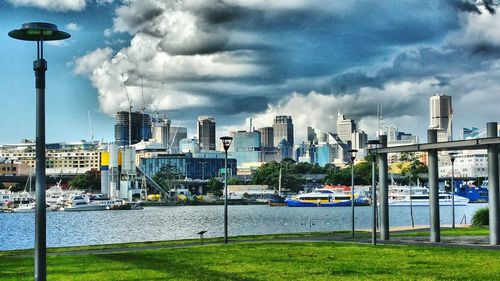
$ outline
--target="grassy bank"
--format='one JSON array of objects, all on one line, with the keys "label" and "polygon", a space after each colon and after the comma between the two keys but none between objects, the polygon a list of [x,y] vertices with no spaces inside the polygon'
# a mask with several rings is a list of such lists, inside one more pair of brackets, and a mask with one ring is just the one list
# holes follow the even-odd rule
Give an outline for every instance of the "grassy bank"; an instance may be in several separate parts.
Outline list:
[{"label": "grassy bank", "polygon": [[[233,243],[226,245],[210,245],[162,249],[131,251],[119,253],[49,255],[47,259],[48,280],[498,280],[500,273],[500,256],[496,250],[463,249],[440,247],[379,245],[375,247],[368,245],[325,242],[302,242],[298,243],[284,242],[260,242],[258,243]],[[20,256],[1,256],[0,261],[0,280],[33,280],[33,258]]]}]

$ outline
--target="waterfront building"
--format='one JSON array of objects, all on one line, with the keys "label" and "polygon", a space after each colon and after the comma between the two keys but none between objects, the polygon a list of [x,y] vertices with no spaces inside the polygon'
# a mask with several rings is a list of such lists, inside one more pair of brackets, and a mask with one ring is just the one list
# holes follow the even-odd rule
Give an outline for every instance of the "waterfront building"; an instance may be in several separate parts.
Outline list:
[{"label": "waterfront building", "polygon": [[447,95],[439,94],[430,97],[430,104],[429,108],[430,114],[430,123],[429,128],[432,128],[438,130],[438,142],[449,141],[453,140],[452,129],[452,100],[451,96]]},{"label": "waterfront building", "polygon": [[153,119],[151,131],[152,131],[152,139],[156,142],[162,145],[163,148],[169,148],[170,142],[169,143],[170,137],[170,130],[171,122],[168,118],[164,117],[162,118],[157,118]]},{"label": "waterfront building", "polygon": [[185,127],[171,126],[170,129],[169,140],[170,142],[168,150],[171,153],[179,153],[180,151],[180,140],[183,139],[187,138],[187,128]]},{"label": "waterfront building", "polygon": [[355,124],[354,120],[346,118],[345,115],[338,113],[337,120],[337,134],[340,139],[344,143],[346,144],[350,147],[352,147],[352,133],[355,132],[356,128],[356,124]]},{"label": "waterfront building", "polygon": [[[459,152],[459,154],[455,155],[454,168],[454,174],[455,178],[476,178],[480,177],[487,178],[488,176],[488,165],[487,150],[464,150]],[[445,163],[440,163],[439,168],[439,175],[445,177],[451,177],[451,163],[448,157],[443,157],[443,160],[448,161]]]},{"label": "waterfront building", "polygon": [[[225,161],[225,153],[223,157],[211,158],[198,158],[188,152],[187,154],[166,154],[168,155],[157,154],[156,156],[150,155],[150,157],[141,157],[139,165],[140,169],[149,176],[152,177],[161,170],[162,167],[169,165],[174,167],[188,179],[209,179],[213,177],[219,177],[223,176]],[[237,163],[236,159],[228,158],[228,169],[230,175],[236,175]]]},{"label": "waterfront building", "polygon": [[274,134],[273,127],[265,127],[257,129],[261,135],[261,147],[264,148],[270,148],[274,147]]},{"label": "waterfront building", "polygon": [[[142,140],[149,140],[151,137],[151,119],[148,114],[144,114],[140,112],[134,112],[122,111],[116,113],[115,132],[115,144],[119,146],[124,146],[131,145],[137,143]],[[129,136],[131,141],[129,144]]]},{"label": "waterfront building", "polygon": [[[273,127],[273,146],[278,148],[278,146],[284,138],[290,147],[294,147],[294,129],[292,120],[291,116],[280,115],[275,117],[272,127]],[[291,154],[291,149],[290,152]]]},{"label": "waterfront building", "polygon": [[214,117],[203,116],[199,116],[197,124],[197,134],[201,150],[216,150],[216,143],[215,139],[216,133],[216,125]]},{"label": "waterfront building", "polygon": [[[99,142],[94,142],[79,141],[70,143],[54,143],[46,144],[46,175],[66,175],[83,174],[89,170],[99,170]],[[21,165],[26,164],[33,168],[36,166],[36,146],[35,141],[26,140],[18,144],[12,144],[0,145],[0,156],[8,161],[12,161]]]},{"label": "waterfront building", "polygon": [[287,158],[292,158],[293,160],[292,147],[288,142],[286,139],[282,139],[280,143],[278,144],[277,148],[278,150],[277,161],[280,162],[284,159]]}]

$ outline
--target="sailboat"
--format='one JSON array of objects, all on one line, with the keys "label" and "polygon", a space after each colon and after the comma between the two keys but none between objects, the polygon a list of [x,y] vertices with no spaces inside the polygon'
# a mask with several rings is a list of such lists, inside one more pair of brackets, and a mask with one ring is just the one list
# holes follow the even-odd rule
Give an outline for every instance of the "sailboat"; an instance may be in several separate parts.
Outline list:
[{"label": "sailboat", "polygon": [[278,193],[276,194],[272,194],[268,199],[268,204],[271,206],[286,206],[285,199],[282,195],[281,193],[282,181],[282,170],[281,167],[279,171],[278,188]]}]

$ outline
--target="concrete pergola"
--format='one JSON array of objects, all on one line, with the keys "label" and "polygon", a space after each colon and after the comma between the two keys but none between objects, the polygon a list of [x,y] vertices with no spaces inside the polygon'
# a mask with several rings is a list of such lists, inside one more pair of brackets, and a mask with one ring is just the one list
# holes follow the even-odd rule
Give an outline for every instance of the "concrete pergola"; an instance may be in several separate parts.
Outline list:
[{"label": "concrete pergola", "polygon": [[487,125],[487,137],[469,140],[465,140],[444,142],[437,142],[437,130],[433,129],[429,129],[427,133],[427,143],[394,147],[387,147],[387,135],[379,135],[380,147],[369,151],[376,153],[378,157],[380,200],[380,240],[389,240],[389,219],[388,196],[388,164],[387,153],[412,152],[427,152],[428,158],[429,194],[430,242],[440,242],[440,223],[438,179],[439,181],[438,168],[438,151],[465,150],[471,150],[486,149],[488,156],[488,180],[490,245],[500,245],[500,226],[499,221],[500,215],[499,200],[499,154],[498,145],[500,145],[500,137],[498,137],[498,126],[497,122],[489,122]]}]

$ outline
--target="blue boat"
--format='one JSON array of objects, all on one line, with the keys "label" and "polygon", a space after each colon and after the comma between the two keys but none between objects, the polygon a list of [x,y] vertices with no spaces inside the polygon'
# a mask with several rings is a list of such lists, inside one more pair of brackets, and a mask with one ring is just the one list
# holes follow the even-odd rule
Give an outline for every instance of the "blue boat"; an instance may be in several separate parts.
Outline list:
[{"label": "blue boat", "polygon": [[483,203],[488,202],[488,182],[487,180],[482,183],[481,187],[476,186],[471,183],[468,184],[462,181],[455,181],[455,194],[459,196],[465,197],[469,199],[469,203]]},{"label": "blue boat", "polygon": [[[322,189],[317,189],[310,193],[295,195],[295,196],[286,198],[285,201],[288,207],[326,207],[347,206],[351,206],[352,203],[351,198],[351,194],[347,194],[338,192],[330,189],[320,188]],[[369,205],[369,200],[358,195],[355,196],[354,205],[358,206],[362,206]]]}]

